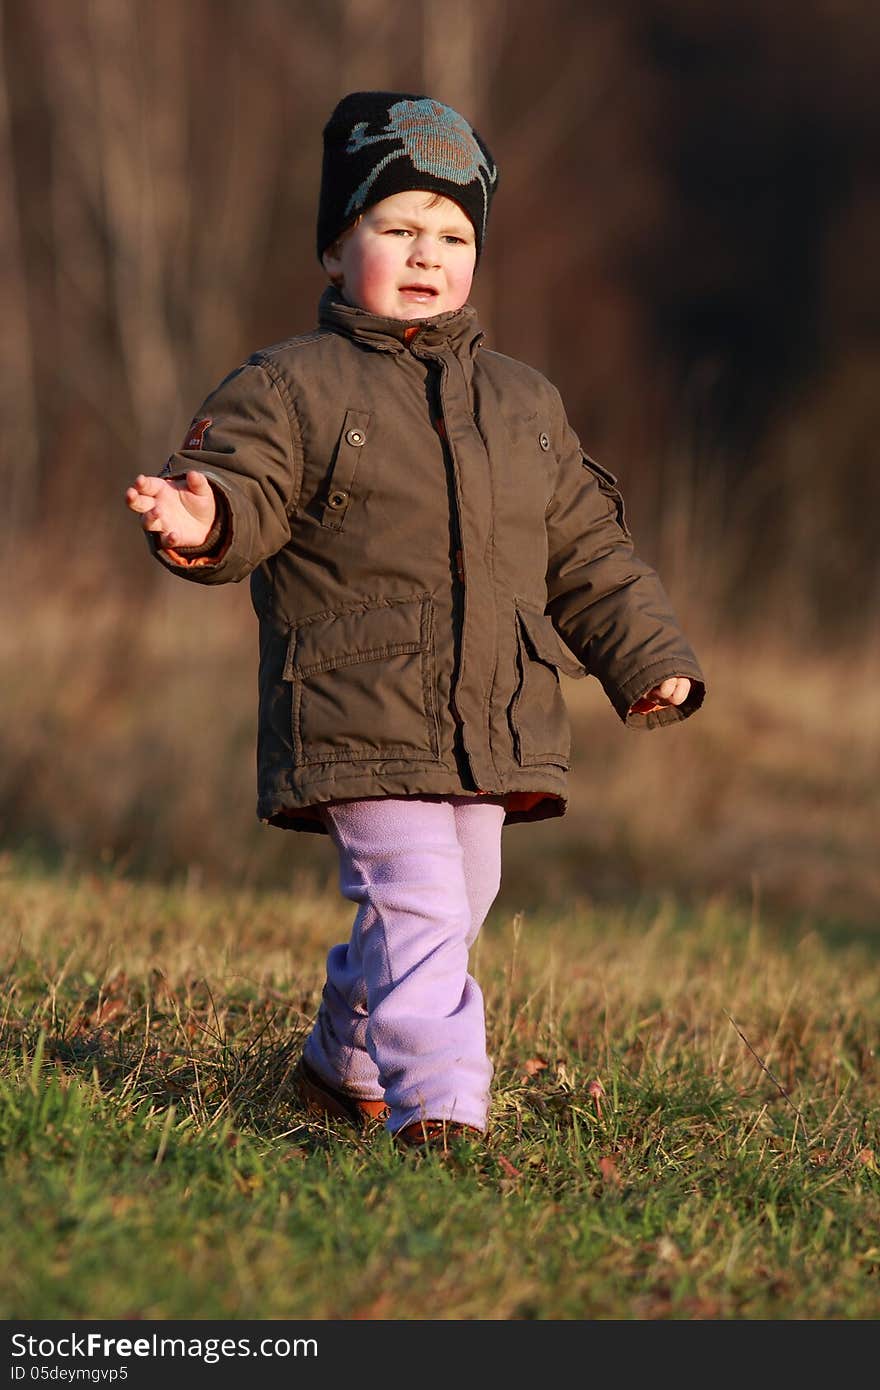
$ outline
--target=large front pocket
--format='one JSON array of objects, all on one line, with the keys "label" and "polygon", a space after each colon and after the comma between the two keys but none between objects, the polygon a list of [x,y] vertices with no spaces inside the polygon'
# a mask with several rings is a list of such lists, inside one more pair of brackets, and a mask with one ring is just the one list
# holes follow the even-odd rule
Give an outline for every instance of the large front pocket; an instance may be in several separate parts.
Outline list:
[{"label": "large front pocket", "polygon": [[523,767],[549,763],[568,767],[571,741],[569,721],[560,685],[559,671],[578,678],[584,674],[584,669],[564,646],[549,617],[541,611],[516,600],[518,687],[511,706],[510,715],[517,760]]},{"label": "large front pocket", "polygon": [[403,599],[389,599],[353,606],[341,612],[317,614],[293,626],[283,677],[292,683],[292,736],[298,764],[398,759],[435,760],[439,757],[439,734],[436,705],[433,648],[433,606],[429,595],[422,594]]}]

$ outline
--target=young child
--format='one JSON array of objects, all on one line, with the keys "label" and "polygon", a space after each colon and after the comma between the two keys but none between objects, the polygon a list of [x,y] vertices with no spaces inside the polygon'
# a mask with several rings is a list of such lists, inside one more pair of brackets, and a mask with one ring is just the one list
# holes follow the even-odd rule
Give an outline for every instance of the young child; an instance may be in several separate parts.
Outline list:
[{"label": "young child", "polygon": [[125,494],[162,565],[203,585],[249,579],[259,627],[258,817],[272,825],[330,835],[338,852],[341,892],[358,906],[349,942],[330,949],[321,1004],[296,1074],[301,1095],[311,1108],[365,1125],[380,1117],[404,1147],[487,1132],[491,1078],[480,989],[468,971],[468,954],[500,886],[502,826],[565,814],[570,738],[559,675],[597,677],[620,718],[631,728],[651,728],[684,719],[704,700],[704,679],[655,572],[635,555],[614,476],[584,454],[554,387],[534,369],[486,348],[469,295],[497,182],[496,165],[486,144],[459,113],[423,95],[357,91],[340,100],[325,127],[316,249],[331,282],[320,300],[318,329],[255,353],[210,394],[160,476],[139,476]]}]

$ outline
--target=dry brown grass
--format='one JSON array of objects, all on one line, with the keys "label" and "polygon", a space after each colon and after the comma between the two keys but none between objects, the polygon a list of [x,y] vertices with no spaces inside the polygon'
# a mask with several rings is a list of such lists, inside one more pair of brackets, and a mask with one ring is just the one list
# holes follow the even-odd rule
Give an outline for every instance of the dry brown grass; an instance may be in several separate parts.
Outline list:
[{"label": "dry brown grass", "polygon": [[605,698],[595,682],[581,682],[568,690],[578,740],[569,837],[592,854],[600,847],[642,888],[667,887],[690,897],[694,892],[753,897],[769,909],[877,925],[880,877],[876,827],[880,810],[880,728],[876,694],[880,667],[876,655],[832,657],[777,641],[696,642],[706,670],[709,693],[703,710],[689,722],[647,737],[631,734],[608,720]]}]

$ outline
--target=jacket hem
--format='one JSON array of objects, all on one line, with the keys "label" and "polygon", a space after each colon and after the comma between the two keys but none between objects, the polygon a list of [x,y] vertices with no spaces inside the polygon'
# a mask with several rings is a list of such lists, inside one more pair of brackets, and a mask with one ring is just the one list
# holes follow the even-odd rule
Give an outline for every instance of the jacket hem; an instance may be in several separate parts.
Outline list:
[{"label": "jacket hem", "polygon": [[313,784],[307,796],[292,789],[259,798],[256,817],[263,823],[277,828],[327,834],[320,807],[340,800],[397,797],[472,796],[476,799],[487,796],[505,799],[505,824],[525,823],[565,815],[568,804],[566,787],[560,780],[537,778],[533,775],[513,779],[505,785],[477,789],[463,785],[457,778],[433,779],[429,782],[413,785],[413,779],[373,778],[347,778],[328,785],[327,794],[317,793]]}]

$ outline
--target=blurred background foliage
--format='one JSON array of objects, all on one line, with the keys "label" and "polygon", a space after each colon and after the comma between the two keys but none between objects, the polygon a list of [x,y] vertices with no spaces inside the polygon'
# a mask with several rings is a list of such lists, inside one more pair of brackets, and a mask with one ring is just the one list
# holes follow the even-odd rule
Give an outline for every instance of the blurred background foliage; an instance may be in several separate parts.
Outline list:
[{"label": "blurred background foliage", "polygon": [[[632,794],[647,763],[681,778],[683,746],[693,750],[688,795],[711,763],[719,797],[754,752],[753,733],[778,718],[774,740],[801,774],[822,737],[833,736],[867,780],[843,794],[836,760],[818,795],[852,825],[867,807],[879,725],[871,700],[880,613],[880,565],[875,535],[880,499],[880,163],[880,11],[871,0],[544,0],[247,0],[0,0],[0,419],[0,536],[6,600],[0,825],[5,841],[170,871],[202,862],[221,872],[291,861],[290,836],[241,837],[252,780],[254,636],[244,588],[194,596],[150,562],[121,494],[135,471],[157,472],[212,386],[255,348],[311,328],[324,279],[313,245],[323,123],[338,97],[357,87],[430,92],[465,112],[489,142],[502,172],[473,296],[493,348],[530,362],[558,384],[585,449],[620,476],[640,551],[659,568],[715,682],[702,735],[662,738],[663,752],[635,750],[574,690],[574,719],[598,719],[596,739],[612,741],[604,772]],[[726,742],[712,720],[729,718],[731,694],[773,685],[773,715],[739,706],[737,739]],[[807,690],[828,702],[792,731],[783,709]],[[755,878],[755,848],[746,834],[736,882]],[[804,807],[783,777],[793,800],[779,806],[778,823],[803,820]],[[653,840],[643,862],[669,865],[668,842]],[[707,826],[707,787],[686,811]],[[245,860],[229,859],[224,836],[243,841]],[[812,850],[827,861],[827,825]],[[867,873],[867,857],[834,881]],[[804,883],[803,855],[788,879]]]}]

